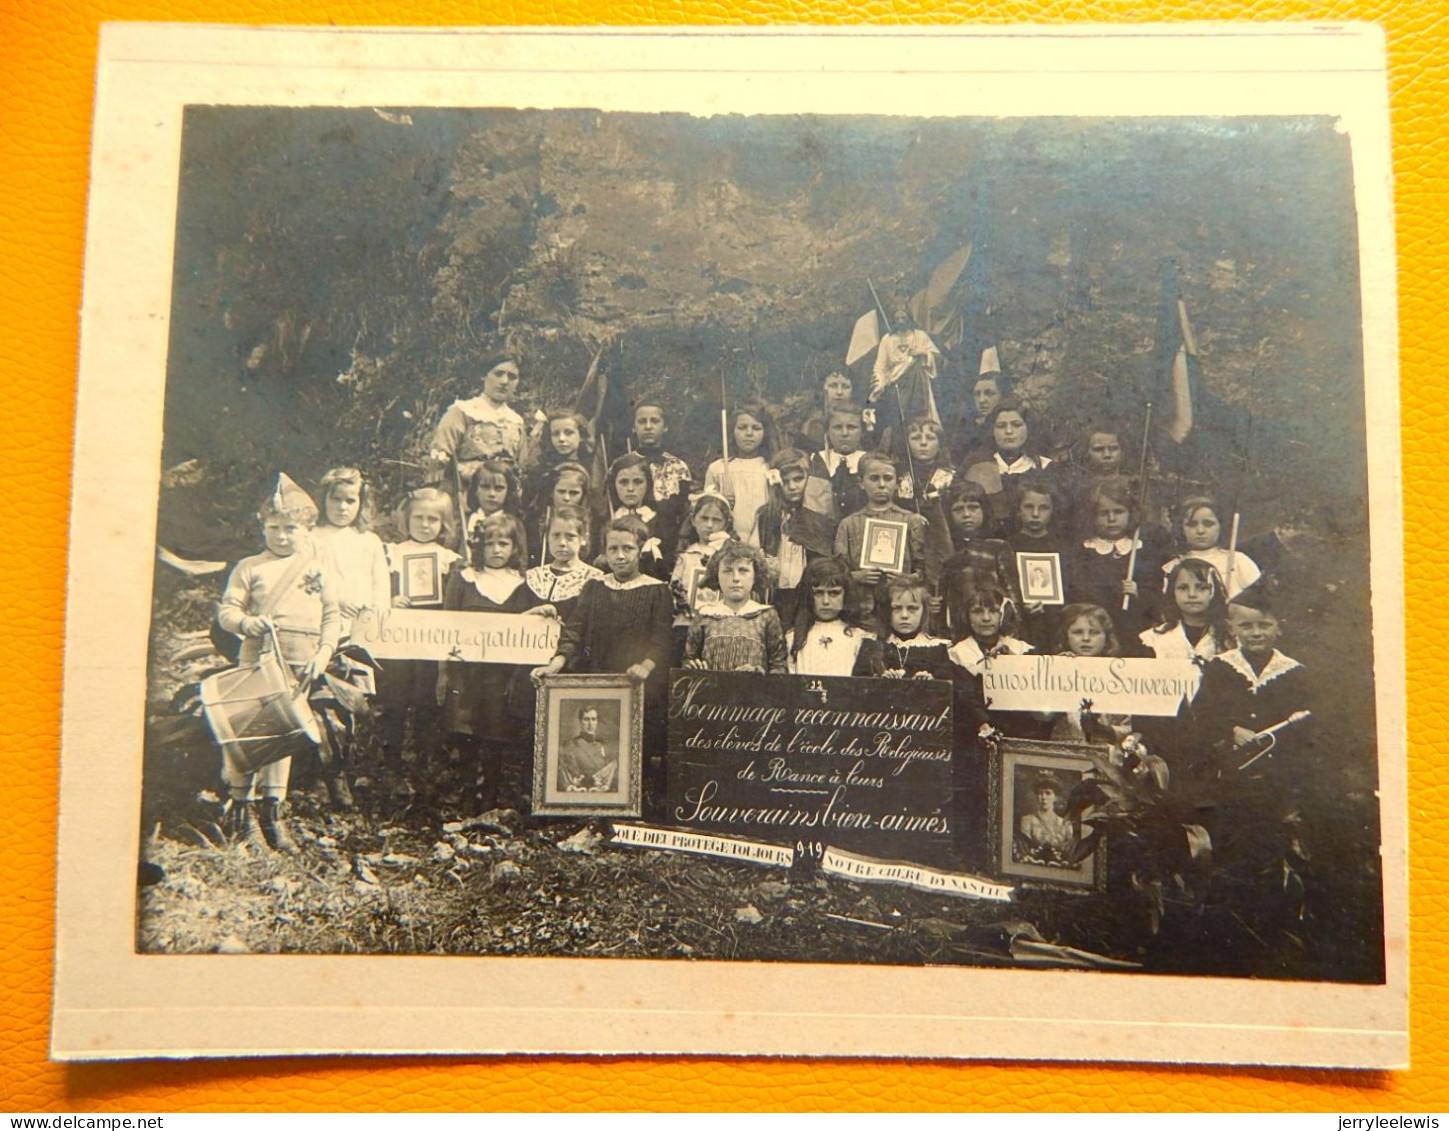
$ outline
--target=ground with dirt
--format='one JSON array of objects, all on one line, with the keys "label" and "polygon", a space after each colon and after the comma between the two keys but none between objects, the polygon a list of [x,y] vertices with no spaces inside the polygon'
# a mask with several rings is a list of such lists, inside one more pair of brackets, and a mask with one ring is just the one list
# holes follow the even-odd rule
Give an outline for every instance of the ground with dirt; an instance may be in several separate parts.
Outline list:
[{"label": "ground with dirt", "polygon": [[411,749],[389,763],[364,726],[355,753],[357,812],[334,812],[313,763],[297,759],[289,808],[300,856],[250,852],[226,839],[216,773],[218,754],[199,719],[176,720],[171,699],[222,661],[197,645],[209,606],[206,583],[177,582],[168,590],[153,658],[153,721],[148,749],[136,945],[143,952],[365,953],[539,955],[1099,968],[1121,961],[1154,972],[1364,981],[1381,978],[1376,799],[1358,771],[1320,774],[1303,837],[1313,858],[1302,870],[1309,889],[1296,898],[1273,876],[1218,872],[1209,883],[1152,893],[1135,886],[1119,860],[1106,893],[1086,894],[1019,887],[1009,904],[933,895],[892,884],[859,884],[799,867],[782,868],[613,844],[608,822],[527,818],[528,766],[505,766],[504,808],[479,815],[470,767]]}]

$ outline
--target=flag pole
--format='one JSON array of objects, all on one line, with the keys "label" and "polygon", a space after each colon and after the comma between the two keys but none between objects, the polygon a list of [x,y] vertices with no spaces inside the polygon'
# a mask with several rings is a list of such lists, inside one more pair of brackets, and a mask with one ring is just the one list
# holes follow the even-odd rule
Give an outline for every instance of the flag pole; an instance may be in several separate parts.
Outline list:
[{"label": "flag pole", "polygon": [[[870,277],[866,276],[867,283],[888,334],[893,332],[892,326]],[[920,511],[919,499],[914,496],[919,494],[920,485],[916,482],[917,478],[915,474],[913,461],[909,449],[909,442],[907,437],[906,444],[906,452],[909,472],[913,485],[913,497],[918,515]],[[906,424],[903,405],[898,381],[894,385],[903,434],[906,430]]]},{"label": "flag pole", "polygon": [[460,521],[461,547],[467,558],[468,526],[468,517],[465,485],[460,464],[455,453],[450,457],[453,465],[455,488]]},{"label": "flag pole", "polygon": [[909,435],[904,413],[904,407],[898,381],[893,386],[902,423],[902,431],[905,435],[905,447],[908,469],[913,485],[913,502],[917,515],[921,514],[920,498],[923,488],[916,473],[914,462],[909,445]]},{"label": "flag pole", "polygon": [[725,492],[730,501],[731,509],[734,505],[734,494],[729,463],[729,433],[726,380],[724,363],[721,361],[720,370],[721,404],[720,414],[722,451],[722,464]]},{"label": "flag pole", "polygon": [[888,315],[887,315],[869,276],[865,278],[886,328],[887,333],[892,333],[893,331]]},{"label": "flag pole", "polygon": [[1243,461],[1238,478],[1233,504],[1226,572],[1224,580],[1225,598],[1231,600],[1231,588],[1236,562],[1237,546],[1240,524],[1240,509],[1241,497],[1251,455],[1251,443],[1253,419],[1249,412],[1243,451]]},{"label": "flag pole", "polygon": [[[607,341],[596,349],[583,382],[573,399],[572,409],[578,412],[581,408],[584,396],[594,384],[599,372],[599,368],[602,355],[608,343]],[[593,417],[596,421],[599,414],[597,409]],[[601,405],[603,395],[601,391],[600,398]]]},{"label": "flag pole", "polygon": [[[1130,550],[1125,581],[1131,582],[1135,572],[1142,531],[1146,498],[1146,476],[1147,452],[1152,414],[1152,404],[1148,400],[1146,407],[1139,464],[1138,514],[1139,520],[1135,530],[1133,544]],[[1129,610],[1131,598],[1129,594],[1123,593],[1122,610]]]}]

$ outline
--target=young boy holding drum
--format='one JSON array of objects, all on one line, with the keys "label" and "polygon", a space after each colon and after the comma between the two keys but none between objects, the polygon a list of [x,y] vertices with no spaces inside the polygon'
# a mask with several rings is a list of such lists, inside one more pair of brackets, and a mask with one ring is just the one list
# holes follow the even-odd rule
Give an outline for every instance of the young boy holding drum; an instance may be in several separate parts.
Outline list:
[{"label": "young boy holding drum", "polygon": [[[314,501],[285,474],[280,474],[276,488],[259,512],[265,552],[240,560],[228,579],[216,618],[221,628],[242,637],[239,663],[252,664],[275,645],[293,678],[307,687],[327,668],[339,641],[340,613],[309,535],[319,516]],[[280,812],[290,777],[291,757],[282,758],[248,772],[239,765],[233,746],[223,746],[223,776],[230,793],[228,825],[234,838],[250,850],[266,851],[268,847],[290,855],[299,851]]]}]

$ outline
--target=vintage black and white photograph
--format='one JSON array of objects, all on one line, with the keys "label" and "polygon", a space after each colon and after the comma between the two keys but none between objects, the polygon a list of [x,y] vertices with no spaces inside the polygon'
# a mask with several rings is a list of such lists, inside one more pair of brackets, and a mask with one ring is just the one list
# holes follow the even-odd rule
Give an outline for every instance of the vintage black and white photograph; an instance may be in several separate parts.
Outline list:
[{"label": "vintage black and white photograph", "polygon": [[1093,837],[1091,821],[1096,812],[1082,805],[1083,789],[1097,780],[1091,747],[1064,743],[1036,742],[1003,737],[988,746],[991,753],[991,836],[995,851],[992,873],[1003,879],[1093,889],[1102,885],[1104,839]]},{"label": "vintage black and white photograph", "polygon": [[532,813],[639,818],[642,763],[642,707],[636,686],[617,676],[549,676],[539,693],[532,788],[530,804]]},{"label": "vintage black and white photograph", "polygon": [[1382,659],[1380,534],[1397,498],[1370,483],[1383,397],[1365,365],[1364,150],[1341,116],[1315,110],[986,114],[944,95],[933,104],[738,111],[430,98],[357,105],[188,98],[178,107],[164,354],[159,360],[152,544],[140,783],[121,803],[138,838],[135,955],[369,955],[405,966],[408,956],[654,960],[669,969],[932,967],[962,979],[993,969],[1030,981],[1045,966],[1138,981],[1360,987],[1387,985],[1385,747],[1401,673]]},{"label": "vintage black and white photograph", "polygon": [[[1181,831],[1149,859],[1114,853],[1116,899],[1049,911],[1064,943],[1157,970],[1366,982],[1382,977],[1372,669],[1367,663],[1366,480],[1350,145],[1329,118],[1160,120],[841,117],[696,119],[681,115],[406,108],[354,110],[190,106],[185,116],[160,511],[153,622],[150,756],[141,805],[155,863],[178,878],[141,894],[139,946],[153,952],[207,952],[234,932],[254,951],[424,950],[920,962],[951,957],[910,932],[887,945],[824,917],[880,918],[880,898],[833,885],[757,932],[721,931],[761,879],[747,868],[608,848],[608,829],[539,818],[627,804],[630,776],[619,760],[622,702],[539,689],[558,676],[616,673],[643,699],[643,818],[677,827],[702,800],[670,795],[670,764],[690,756],[659,724],[684,661],[778,678],[899,673],[951,685],[953,785],[936,798],[957,869],[1096,880],[1075,852],[1080,770],[1013,769],[1004,780],[1001,844],[988,847],[984,724],[1018,740],[1077,734],[1110,744],[1118,768],[1149,758],[1161,791],[1120,800],[1100,835],[1132,845],[1179,807],[1197,807],[1210,851]],[[1173,719],[1080,710],[1068,721],[992,711],[978,670],[998,651],[1200,660],[1202,693]],[[196,676],[276,648],[327,726],[263,772],[238,773],[185,715]],[[437,567],[445,608],[557,617],[559,650],[545,666],[374,658],[348,640],[354,617],[427,597]],[[731,773],[770,772],[808,821],[868,808],[876,765],[840,750],[840,781],[804,781],[744,704],[713,754]],[[228,888],[296,876],[294,924]],[[1126,896],[1145,883],[1171,884],[1184,901],[1159,920]],[[804,509],[836,530],[830,555],[790,537]],[[696,882],[641,925],[637,907],[670,890],[659,869],[688,871]],[[556,914],[520,919],[532,889],[564,895]],[[789,843],[795,832],[758,820],[731,831]],[[838,788],[828,809],[808,808],[809,788]],[[559,850],[582,830],[599,843],[587,854]],[[608,885],[577,878],[582,866],[612,872]],[[701,567],[718,598],[693,600]],[[403,933],[372,895],[411,917]],[[1272,753],[1240,770],[1264,734]],[[953,906],[965,934],[982,912]],[[907,916],[939,912],[902,894]]]},{"label": "vintage black and white photograph", "polygon": [[1023,600],[1032,603],[1060,605],[1065,602],[1062,578],[1061,558],[1059,553],[1017,552],[1016,557],[1017,569]]},{"label": "vintage black and white photograph", "polygon": [[[951,651],[986,654],[1012,639],[1039,653],[1155,657],[1186,647],[1205,664],[1203,694],[1180,718],[1100,723],[1119,742],[1135,732],[1169,771],[1162,803],[1199,791],[1218,852],[1174,860],[1203,914],[1246,925],[1220,959],[1232,973],[1356,980],[1379,977],[1371,670],[1325,701],[1314,685],[1361,665],[1366,622],[1362,415],[1332,411],[1360,385],[1349,148],[1332,121],[990,121],[886,118],[738,119],[572,112],[191,107],[184,126],[173,319],[158,543],[176,563],[156,570],[151,764],[141,800],[162,866],[205,882],[205,902],[165,884],[142,896],[140,945],[160,952],[216,949],[226,876],[324,863],[318,907],[365,875],[410,894],[413,940],[446,937],[461,951],[588,952],[615,932],[608,907],[587,907],[590,935],[519,944],[509,900],[466,940],[414,882],[418,864],[440,855],[469,890],[493,886],[484,848],[572,889],[558,844],[577,830],[528,817],[540,753],[543,810],[618,794],[620,705],[557,695],[535,716],[532,671],[502,664],[373,659],[347,642],[356,615],[431,597],[431,572],[450,556],[442,607],[521,614],[548,605],[563,627],[553,671],[629,673],[655,722],[691,623],[726,670],[821,675],[794,646],[831,621],[858,637],[849,675],[896,670],[953,683],[958,775],[981,778],[977,720],[1024,739],[1052,733],[1035,719],[996,719]],[[233,648],[247,673],[275,648],[328,725],[312,743],[279,706],[275,726],[295,756],[243,774],[199,731],[176,739],[194,675],[227,664]],[[1070,781],[1013,775],[1010,862],[1025,871],[1067,868]],[[1073,910],[1070,943],[1166,970],[1198,966],[1194,944],[1130,923],[1118,905]],[[387,949],[401,944],[377,909],[361,902],[333,930],[233,922],[255,950]],[[832,486],[820,515],[860,552],[842,560],[791,542],[790,520],[806,499],[795,466]],[[762,936],[740,954],[807,961],[860,949],[859,936],[802,930]],[[950,797],[959,867],[979,868],[985,792]],[[645,723],[646,818],[678,824],[662,802],[673,750]],[[738,594],[691,613],[695,568],[715,557],[740,562]],[[713,952],[685,905],[633,954]],[[599,850],[621,873],[611,891],[628,902],[652,889],[636,853]],[[733,912],[757,877],[692,866],[711,875],[715,916]],[[867,498],[863,473],[878,464],[936,491]],[[1306,713],[1247,774],[1238,753],[1298,711]],[[869,911],[833,890],[813,910]],[[838,610],[817,596],[835,577],[847,593]],[[996,463],[996,491],[962,473]]]},{"label": "vintage black and white photograph", "polygon": [[439,557],[434,553],[401,554],[401,568],[397,571],[399,595],[407,599],[409,608],[414,603],[421,605],[435,604],[441,600],[442,594],[441,579],[439,575]]},{"label": "vintage black and white photograph", "polygon": [[903,573],[907,552],[907,524],[888,519],[868,518],[864,525],[861,557],[859,565],[862,570],[881,570],[891,573]]}]

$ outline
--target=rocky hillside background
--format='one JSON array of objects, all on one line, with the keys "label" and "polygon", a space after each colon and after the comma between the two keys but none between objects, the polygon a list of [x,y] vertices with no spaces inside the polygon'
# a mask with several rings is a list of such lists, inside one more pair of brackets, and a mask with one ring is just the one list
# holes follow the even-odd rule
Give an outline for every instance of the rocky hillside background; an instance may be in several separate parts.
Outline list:
[{"label": "rocky hillside background", "polygon": [[1163,262],[1176,260],[1198,335],[1207,391],[1255,422],[1248,497],[1258,496],[1261,527],[1269,499],[1313,498],[1349,515],[1362,505],[1364,472],[1358,290],[1350,144],[1328,119],[1054,119],[727,117],[481,110],[191,107],[184,134],[163,465],[199,458],[204,481],[162,496],[162,536],[178,543],[251,543],[249,512],[278,468],[310,484],[332,464],[370,468],[388,498],[408,483],[434,423],[452,399],[477,393],[481,362],[500,344],[520,352],[527,405],[571,401],[598,349],[620,412],[627,399],[661,391],[680,409],[670,446],[695,462],[717,449],[719,395],[760,395],[789,423],[811,410],[819,376],[842,365],[852,323],[872,305],[869,277],[888,309],[919,289],[940,261],[970,240],[974,256],[953,299],[965,315],[967,341],[947,363],[947,400],[981,333],[997,336],[1005,369],[1066,443],[1071,421],[1106,410],[1134,422],[1157,379],[1153,339]]}]

